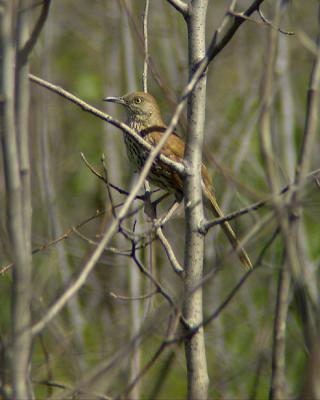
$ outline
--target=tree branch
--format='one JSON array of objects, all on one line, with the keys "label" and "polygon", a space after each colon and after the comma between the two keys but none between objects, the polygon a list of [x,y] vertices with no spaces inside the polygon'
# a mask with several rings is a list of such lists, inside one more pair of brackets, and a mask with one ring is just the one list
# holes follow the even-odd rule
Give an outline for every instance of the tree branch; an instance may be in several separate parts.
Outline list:
[{"label": "tree branch", "polygon": [[[112,223],[103,236],[95,250],[78,276],[69,286],[50,308],[45,316],[33,326],[32,331],[33,335],[38,334],[64,306],[69,299],[85,282],[89,274],[94,267],[100,256],[117,228],[119,222],[126,214],[134,198],[142,186],[154,159],[159,156],[158,153],[168,137],[172,132],[176,125],[189,95],[193,89],[210,62],[222,49],[231,39],[238,28],[245,21],[236,19],[233,25],[226,33],[217,46],[216,42],[210,46],[210,52],[198,65],[188,84],[182,94],[179,104],[178,104],[167,129],[158,145],[154,148],[146,143],[135,131],[131,129],[126,125],[89,105],[61,88],[30,74],[29,76],[32,81],[66,98],[79,106],[85,111],[89,112],[106,121],[131,135],[138,142],[147,149],[151,151],[136,185],[126,200],[117,217]],[[171,166],[181,174],[184,175],[186,169],[181,165],[173,162],[160,154],[160,159]],[[245,14],[250,16],[264,0],[256,0],[248,9]]]},{"label": "tree branch", "polygon": [[145,0],[145,8],[143,18],[143,27],[144,47],[144,57],[143,76],[143,80],[142,78],[143,84],[143,90],[144,92],[148,92],[148,65],[149,61],[148,36],[148,26],[149,6],[149,0]]},{"label": "tree branch", "polygon": [[[137,133],[137,132],[125,124],[108,115],[97,109],[75,96],[58,86],[52,84],[29,73],[29,77],[31,81],[65,98],[77,105],[84,111],[89,113],[107,122],[132,136],[134,139],[146,149],[150,150],[155,148],[147,142],[141,137]],[[157,154],[156,157],[158,157],[165,163],[174,169],[182,175],[184,175],[184,167],[181,163],[177,163],[166,157],[161,154]],[[177,110],[174,115],[171,123],[167,130],[163,136],[165,138],[159,149],[160,150],[167,138],[172,132],[176,125],[182,109],[180,112]]]},{"label": "tree branch", "polygon": [[[30,245],[31,209],[25,210],[24,204],[31,205],[29,182],[27,178],[22,184],[23,172],[22,166],[27,167],[28,156],[22,160],[18,159],[28,154],[28,141],[22,132],[16,130],[16,126],[23,123],[27,125],[26,119],[28,116],[20,110],[15,110],[16,96],[22,96],[24,100],[28,102],[20,85],[17,89],[19,93],[15,93],[16,83],[14,70],[15,62],[15,49],[13,33],[13,24],[16,20],[15,8],[12,0],[3,0],[0,7],[0,137],[2,141],[2,147],[5,177],[7,213],[7,224],[12,250],[14,265],[11,297],[12,311],[12,342],[11,367],[13,394],[13,398],[33,398],[33,392],[30,384],[29,369],[29,360],[31,349],[31,337],[29,328],[31,323],[31,293],[32,263]],[[18,43],[28,28],[28,20],[24,18],[19,20],[20,33],[18,39]],[[19,80],[21,77],[23,81],[23,76],[19,75]],[[18,71],[23,74],[23,70]],[[26,175],[30,172],[26,170]]]},{"label": "tree branch", "polygon": [[[26,63],[29,55],[33,49],[43,28],[45,22],[48,16],[51,2],[51,0],[42,0],[42,8],[41,12],[28,41],[24,44],[23,48],[19,49],[18,57],[22,64]],[[24,10],[20,10],[20,13],[25,13],[29,11],[25,9]]]},{"label": "tree branch", "polygon": [[[183,309],[183,314],[189,326],[187,332],[192,331],[194,327],[201,324],[203,320],[203,295],[202,286],[198,284],[203,280],[204,236],[199,232],[198,228],[204,217],[202,199],[202,180],[201,176],[202,154],[204,131],[206,96],[206,77],[204,73],[196,84],[188,100],[188,127],[185,154],[185,163],[188,174],[184,180],[185,219],[186,223],[185,244],[184,290],[185,294]],[[205,344],[204,332],[201,327],[194,335],[186,337],[185,346],[188,386],[188,399],[206,399],[208,395],[208,388],[209,382]],[[202,59],[205,53],[205,34],[208,0],[193,0],[190,4],[192,11],[187,20],[189,55],[189,76],[192,77],[193,72],[197,67],[198,62]]]},{"label": "tree branch", "polygon": [[184,18],[187,18],[189,14],[189,5],[182,0],[167,0],[177,11],[181,13]]},{"label": "tree branch", "polygon": [[273,333],[272,360],[272,370],[270,390],[270,394],[269,396],[270,400],[281,400],[287,397],[285,374],[286,333],[289,302],[291,275],[288,263],[285,259],[280,271],[278,284],[276,306]]},{"label": "tree branch", "polygon": [[[86,281],[88,276],[98,261],[102,253],[114,234],[117,230],[120,222],[126,215],[133,201],[143,184],[156,157],[158,157],[160,151],[166,140],[173,130],[178,121],[179,110],[182,111],[183,105],[181,101],[170,123],[158,145],[152,148],[143,168],[140,173],[139,178],[135,186],[130,193],[121,209],[108,228],[102,237],[99,243],[76,278],[70,282],[68,286],[56,301],[51,305],[42,319],[33,325],[32,330],[33,335],[38,334],[65,305],[72,296],[83,286]],[[134,130],[129,129],[126,125],[120,122],[79,100],[70,94],[62,90],[62,93],[73,102],[81,106],[85,111],[89,111],[103,119],[124,130],[134,134],[137,138],[141,139]],[[52,91],[56,91],[55,87]],[[53,85],[49,84],[50,88]]]},{"label": "tree branch", "polygon": [[[247,214],[253,211],[255,211],[269,204],[273,201],[273,196],[269,196],[269,197],[238,210],[219,218],[215,218],[211,220],[205,221],[201,224],[200,228],[200,232],[206,234],[209,229],[214,226],[219,225],[226,221],[230,221],[234,219]],[[277,196],[280,196],[286,193],[290,190],[298,190],[302,188],[303,182],[301,183],[300,188],[296,187],[294,182],[288,185],[287,185],[281,190]],[[320,173],[320,169],[311,172],[307,175],[307,179],[317,179],[317,177]]]}]

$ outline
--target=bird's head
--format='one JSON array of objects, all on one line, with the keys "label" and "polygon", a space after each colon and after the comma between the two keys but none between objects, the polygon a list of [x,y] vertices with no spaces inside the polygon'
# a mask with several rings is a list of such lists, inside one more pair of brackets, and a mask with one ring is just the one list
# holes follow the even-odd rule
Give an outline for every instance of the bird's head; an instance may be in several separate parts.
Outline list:
[{"label": "bird's head", "polygon": [[109,102],[112,102],[123,105],[127,111],[128,119],[128,124],[137,129],[143,129],[151,126],[158,125],[163,125],[159,107],[156,101],[153,96],[147,93],[143,92],[134,92],[118,97],[107,97],[102,100]]}]

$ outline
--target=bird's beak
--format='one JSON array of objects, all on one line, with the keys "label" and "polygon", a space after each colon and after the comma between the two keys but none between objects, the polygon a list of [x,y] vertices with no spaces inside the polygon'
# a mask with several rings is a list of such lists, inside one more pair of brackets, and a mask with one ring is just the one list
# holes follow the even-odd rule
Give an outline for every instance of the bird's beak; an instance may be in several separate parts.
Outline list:
[{"label": "bird's beak", "polygon": [[119,104],[126,105],[126,103],[124,99],[122,99],[124,98],[120,96],[118,97],[109,97],[103,98],[103,101],[109,102],[113,102]]}]

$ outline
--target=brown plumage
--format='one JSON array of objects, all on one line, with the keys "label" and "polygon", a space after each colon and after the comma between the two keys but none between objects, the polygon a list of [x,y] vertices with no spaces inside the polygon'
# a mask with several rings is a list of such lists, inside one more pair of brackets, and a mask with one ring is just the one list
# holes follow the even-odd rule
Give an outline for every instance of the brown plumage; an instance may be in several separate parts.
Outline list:
[{"label": "brown plumage", "polygon": [[[159,107],[154,97],[147,93],[141,92],[133,92],[121,97],[108,97],[103,100],[124,105],[127,112],[127,124],[134,129],[149,143],[155,146],[160,140],[163,134],[166,129],[166,125],[162,119]],[[149,173],[148,178],[151,183],[165,190],[174,194],[180,202],[183,197],[183,179],[177,172],[160,160],[157,160],[153,165]],[[129,159],[137,172],[142,169],[149,152],[141,146],[128,134],[124,131],[124,139]],[[223,213],[218,204],[214,194],[213,187],[206,166],[202,163],[202,176],[204,204],[209,208],[216,217],[223,217]],[[161,153],[176,162],[181,162],[184,157],[185,148],[185,144],[181,138],[174,133],[172,133],[162,148]],[[239,244],[239,242],[231,226],[228,222],[224,222],[221,226],[234,249],[236,250],[243,265],[248,269],[252,268],[251,262],[246,252]]]}]

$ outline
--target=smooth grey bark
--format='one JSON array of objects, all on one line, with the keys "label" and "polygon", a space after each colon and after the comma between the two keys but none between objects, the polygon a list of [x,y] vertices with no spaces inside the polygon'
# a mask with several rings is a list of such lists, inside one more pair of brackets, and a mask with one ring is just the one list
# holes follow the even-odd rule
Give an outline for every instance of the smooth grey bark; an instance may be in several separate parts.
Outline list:
[{"label": "smooth grey bark", "polygon": [[[0,75],[0,127],[4,164],[6,192],[7,224],[11,244],[12,258],[14,264],[12,286],[12,360],[11,368],[12,374],[13,398],[18,399],[33,398],[29,377],[29,360],[31,348],[31,334],[30,330],[31,316],[30,308],[31,298],[31,275],[32,271],[31,246],[31,212],[29,156],[28,149],[28,91],[27,64],[15,59],[15,47],[13,25],[16,15],[15,3],[9,0],[1,3],[0,10],[0,36],[2,53],[1,57],[2,61]],[[28,15],[21,15],[18,20],[17,41],[18,45],[25,40],[28,30]],[[19,140],[19,147],[17,140],[17,132]],[[15,108],[15,94],[17,99]],[[16,77],[14,67],[16,65]]]},{"label": "smooth grey bark", "polygon": [[[57,201],[56,188],[56,184],[53,178],[52,169],[52,155],[50,152],[49,139],[49,135],[51,131],[51,123],[52,119],[50,115],[50,104],[47,91],[41,94],[42,98],[41,103],[41,127],[42,133],[40,137],[40,161],[42,177],[42,183],[44,200],[46,204],[48,214],[49,230],[50,234],[53,238],[61,236],[63,232],[61,221],[59,215],[59,206]],[[72,326],[74,330],[75,341],[79,354],[84,352],[83,332],[84,326],[84,320],[80,305],[79,296],[74,296],[67,305]],[[50,67],[51,63],[51,37],[54,36],[50,21],[46,27],[44,34],[43,52],[42,75],[47,77],[51,75]],[[59,262],[59,267],[62,279],[64,283],[68,282],[72,274],[72,266],[68,258],[65,242],[60,242],[56,244],[56,249]],[[79,366],[83,371],[85,368],[85,360],[82,356],[79,360]],[[55,121],[53,130],[60,129]]]},{"label": "smooth grey bark", "polygon": [[[292,190],[287,204],[282,203],[278,200],[274,201],[274,208],[278,217],[285,246],[285,261],[282,268],[277,296],[277,303],[274,328],[271,383],[269,399],[280,400],[287,397],[286,389],[285,362],[286,340],[286,325],[288,309],[290,281],[291,276],[295,284],[307,289],[303,276],[304,265],[306,261],[302,253],[299,241],[299,230],[301,223],[301,194],[298,189],[309,171],[317,125],[319,102],[318,89],[320,78],[320,34],[318,34],[317,45],[317,50],[315,54],[308,91],[306,110],[306,118],[304,132],[298,164],[296,169],[295,186]],[[269,86],[269,90],[264,92],[268,101],[265,105],[271,107],[272,74],[274,73],[272,66],[276,47],[276,41],[274,32],[270,31],[270,48],[268,62],[269,78],[266,74],[265,87]],[[275,189],[275,174],[271,168],[271,163],[267,160],[266,165],[271,188]],[[262,125],[266,133],[265,137],[270,136],[270,115],[266,107],[263,114],[267,124]],[[275,27],[279,26],[281,11],[279,2],[276,9]],[[269,147],[269,151],[273,148]]]},{"label": "smooth grey bark", "polygon": [[[187,171],[187,176],[185,180],[185,204],[186,226],[185,255],[185,298],[183,312],[190,329],[201,325],[203,318],[202,286],[198,284],[202,281],[204,250],[204,237],[199,231],[199,227],[204,218],[202,200],[201,169],[203,136],[205,117],[206,75],[204,74],[195,87],[188,100],[188,131],[186,145],[185,160]],[[208,377],[204,335],[202,327],[185,340],[185,348],[188,378],[188,399],[206,399],[208,394]],[[191,78],[194,70],[205,55],[205,23],[208,0],[192,0],[189,9],[189,15],[187,19],[189,51],[189,73]]]},{"label": "smooth grey bark", "polygon": [[[30,399],[34,398],[33,390],[29,374],[30,367],[29,366],[32,343],[32,339],[30,331],[25,329],[31,325],[32,272],[32,246],[31,242],[32,232],[32,207],[31,184],[31,175],[29,145],[29,114],[30,92],[28,52],[21,52],[29,38],[29,12],[21,13],[17,10],[16,62],[15,77],[15,96],[14,100],[15,110],[16,131],[18,143],[18,159],[20,172],[21,187],[19,196],[21,204],[22,219],[23,225],[19,227],[22,231],[24,244],[23,264],[14,266],[13,295],[13,312],[14,324],[16,328],[14,347],[14,366],[17,370],[16,380],[13,387],[18,388],[22,379],[26,381],[28,395]],[[28,0],[21,0],[19,6],[28,6]],[[18,366],[21,362],[22,366]]]},{"label": "smooth grey bark", "polygon": [[[274,139],[272,135],[272,113],[274,89],[275,69],[277,55],[279,35],[277,29],[270,29],[268,35],[267,50],[265,60],[265,68],[262,80],[260,121],[259,119],[261,153],[264,160],[266,175],[269,187],[272,197],[273,208],[278,219],[284,242],[287,249],[281,268],[278,286],[274,324],[272,355],[272,370],[269,395],[270,400],[279,400],[287,397],[286,388],[285,364],[286,334],[289,296],[290,290],[290,269],[298,269],[292,265],[294,261],[297,265],[297,258],[293,257],[288,245],[288,225],[289,221],[285,212],[283,200],[278,196],[280,182],[278,171],[275,164],[274,153]],[[280,2],[275,4],[273,22],[275,27],[279,27],[281,18]]]},{"label": "smooth grey bark", "polygon": [[285,357],[287,320],[289,300],[291,278],[288,264],[285,259],[280,272],[277,292],[277,296],[274,325],[273,334],[272,361],[272,365],[271,380],[269,396],[269,400],[280,400],[288,397],[286,387],[285,367],[286,363]]},{"label": "smooth grey bark", "polygon": [[[126,1],[126,14],[124,18],[124,23],[122,27],[122,47],[124,50],[123,56],[125,61],[126,66],[125,73],[127,85],[126,86],[129,92],[136,90],[137,84],[135,70],[135,58],[133,38],[130,30],[129,21],[129,17],[132,13],[133,3]],[[134,262],[132,259],[128,259],[128,276],[130,295],[131,297],[135,297],[139,295],[141,286],[141,275],[137,268],[135,268]],[[139,302],[132,301],[130,303],[131,329],[130,335],[133,339],[138,333],[142,323],[140,306]],[[138,340],[135,344],[130,361],[129,380],[133,381],[141,367],[141,350],[140,343]],[[132,399],[132,400],[140,398],[140,381],[134,386],[132,390],[128,395],[128,399]]]},{"label": "smooth grey bark", "polygon": [[294,121],[295,113],[291,78],[290,69],[290,61],[288,37],[284,35],[279,35],[279,45],[277,63],[277,69],[280,76],[279,83],[280,87],[281,117],[280,125],[283,133],[283,155],[285,163],[286,173],[291,181],[293,181],[296,161],[294,142]]}]

